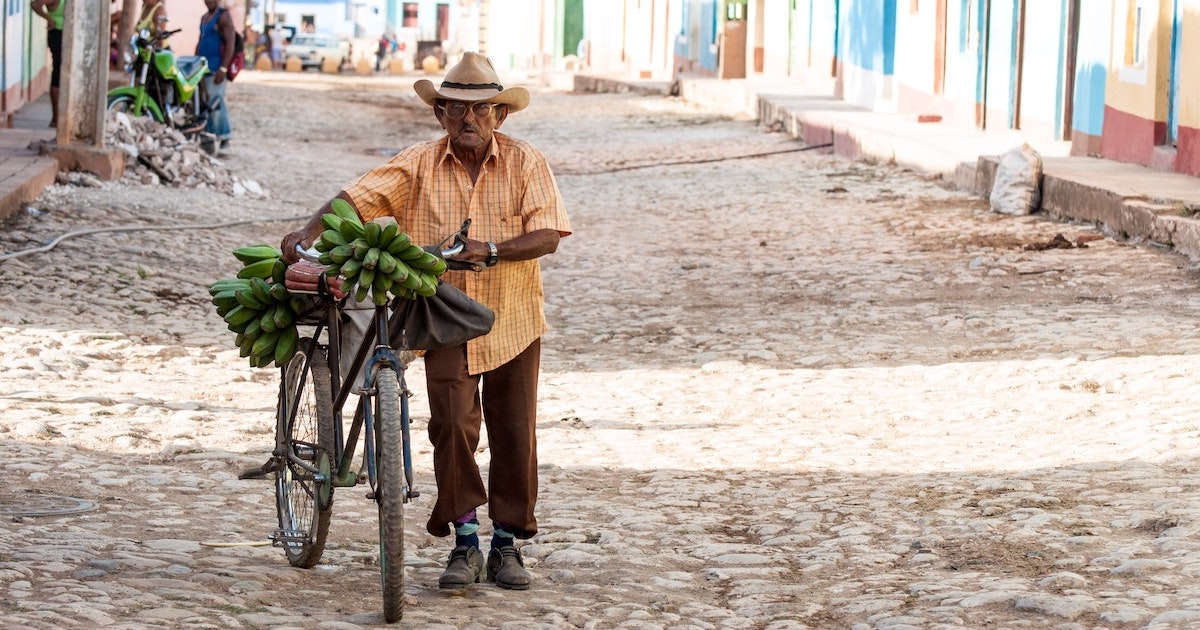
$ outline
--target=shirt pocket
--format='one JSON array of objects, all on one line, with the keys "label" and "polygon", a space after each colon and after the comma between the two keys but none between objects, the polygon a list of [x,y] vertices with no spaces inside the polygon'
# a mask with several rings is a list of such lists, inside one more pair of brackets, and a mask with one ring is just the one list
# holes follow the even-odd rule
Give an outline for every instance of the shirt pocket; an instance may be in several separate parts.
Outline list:
[{"label": "shirt pocket", "polygon": [[[505,190],[503,191],[490,191],[486,198],[482,216],[474,216],[471,230],[471,237],[478,240],[498,242],[503,242],[524,234],[524,221],[521,212],[521,206],[520,190]],[[476,220],[481,224],[476,226]]]}]

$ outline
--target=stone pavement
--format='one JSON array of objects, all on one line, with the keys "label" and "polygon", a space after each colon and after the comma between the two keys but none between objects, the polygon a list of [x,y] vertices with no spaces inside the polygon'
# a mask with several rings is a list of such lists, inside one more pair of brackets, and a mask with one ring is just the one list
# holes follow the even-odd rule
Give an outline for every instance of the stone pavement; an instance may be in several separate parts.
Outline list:
[{"label": "stone pavement", "polygon": [[[958,188],[985,196],[990,192],[999,155],[1027,141],[1043,158],[1042,209],[1057,217],[1098,224],[1117,238],[1143,239],[1171,247],[1193,260],[1200,260],[1200,221],[1192,217],[1200,208],[1200,178],[1091,157],[1069,156],[1069,142],[1030,141],[1016,130],[982,132],[933,123],[923,123],[898,115],[872,112],[834,99],[830,93],[799,84],[757,79],[731,80],[684,78],[675,87],[680,97],[708,109],[732,115],[756,117],[762,126],[777,126],[810,146],[832,144],[831,151],[848,157],[901,165],[941,178]],[[667,94],[673,89],[670,83],[576,74],[573,88],[584,91]]]},{"label": "stone pavement", "polygon": [[[1200,286],[1174,255],[1100,238],[1079,249],[1026,249],[1061,234],[1073,242],[1096,235],[1091,227],[989,213],[978,200],[902,169],[797,151],[797,141],[669,99],[546,93],[511,126],[551,157],[577,232],[544,264],[550,327],[543,349],[538,431],[542,532],[523,547],[537,586],[512,594],[485,583],[449,593],[436,586],[448,544],[421,529],[434,491],[425,419],[414,426],[419,499],[406,516],[407,630],[485,629],[860,630],[1195,629],[1200,621],[1200,435],[1192,414],[1200,365]],[[293,628],[352,630],[380,623],[377,522],[364,488],[339,490],[328,552],[313,570],[294,569],[265,540],[275,527],[273,484],[236,480],[237,470],[262,463],[270,446],[277,375],[248,367],[212,310],[205,283],[237,270],[230,248],[279,239],[283,221],[353,175],[394,115],[365,88],[309,90],[287,109],[245,108],[238,163],[274,164],[283,139],[301,137],[321,112],[341,111],[334,144],[298,142],[266,183],[287,200],[266,202],[159,186],[51,187],[37,202],[44,215],[0,233],[10,250],[87,224],[180,226],[242,222],[228,229],[110,232],[0,265],[0,442],[6,447],[4,498],[22,499],[18,514],[0,512],[0,629]],[[264,104],[300,91],[246,77],[238,98]],[[38,490],[88,502],[95,510],[63,514],[75,501],[31,507]],[[428,398],[414,388],[413,409],[424,415]],[[409,386],[424,384],[423,366],[414,365]],[[389,142],[427,134],[418,126]],[[783,149],[767,159],[735,159]],[[314,72],[314,85],[337,85]]]}]

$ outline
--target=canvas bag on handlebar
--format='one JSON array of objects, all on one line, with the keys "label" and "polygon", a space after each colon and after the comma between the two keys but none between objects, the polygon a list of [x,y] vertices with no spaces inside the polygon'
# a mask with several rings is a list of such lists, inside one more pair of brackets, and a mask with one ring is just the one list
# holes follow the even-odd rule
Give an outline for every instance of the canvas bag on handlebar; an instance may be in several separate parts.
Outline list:
[{"label": "canvas bag on handlebar", "polygon": [[402,334],[408,350],[433,350],[457,346],[491,331],[495,316],[492,310],[471,298],[467,294],[450,284],[439,280],[435,295],[428,298],[419,296],[414,300],[398,299],[393,301],[394,315],[391,321],[393,340],[398,332]]}]

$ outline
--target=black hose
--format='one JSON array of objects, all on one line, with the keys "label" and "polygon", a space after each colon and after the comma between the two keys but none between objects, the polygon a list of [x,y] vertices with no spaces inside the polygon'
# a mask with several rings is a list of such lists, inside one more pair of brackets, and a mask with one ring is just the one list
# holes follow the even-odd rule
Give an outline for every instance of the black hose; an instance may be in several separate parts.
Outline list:
[{"label": "black hose", "polygon": [[586,175],[601,174],[655,167],[698,164],[732,160],[753,158],[833,147],[833,142],[824,144],[804,146],[799,148],[781,150],[741,155],[669,162],[660,162],[616,167],[608,169],[595,171],[556,171],[556,175]]},{"label": "black hose", "polygon": [[44,245],[35,248],[0,254],[0,262],[30,254],[44,252],[54,248],[62,241],[73,237],[99,233],[116,232],[143,231],[187,229],[187,230],[216,229],[253,223],[287,221],[298,221],[308,219],[311,215],[297,217],[244,220],[213,224],[153,226],[135,226],[83,229],[61,234]]}]

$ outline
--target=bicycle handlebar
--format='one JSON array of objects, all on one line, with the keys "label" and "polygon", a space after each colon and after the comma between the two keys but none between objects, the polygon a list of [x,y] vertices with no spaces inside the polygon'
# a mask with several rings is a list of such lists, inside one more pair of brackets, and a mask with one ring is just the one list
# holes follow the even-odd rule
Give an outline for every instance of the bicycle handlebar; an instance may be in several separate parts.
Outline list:
[{"label": "bicycle handlebar", "polygon": [[[449,261],[462,252],[466,246],[466,235],[470,220],[468,219],[460,230],[445,240],[453,239],[454,244],[443,250],[440,245],[427,246],[424,249]],[[295,245],[298,256],[310,262],[319,263],[321,253],[312,247],[305,248],[301,243]]]}]

